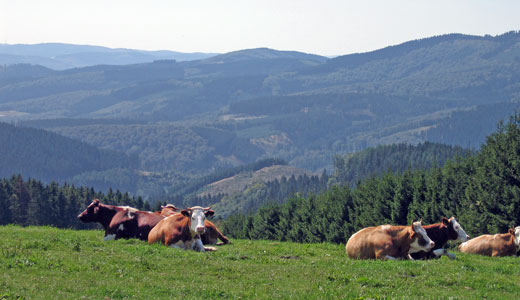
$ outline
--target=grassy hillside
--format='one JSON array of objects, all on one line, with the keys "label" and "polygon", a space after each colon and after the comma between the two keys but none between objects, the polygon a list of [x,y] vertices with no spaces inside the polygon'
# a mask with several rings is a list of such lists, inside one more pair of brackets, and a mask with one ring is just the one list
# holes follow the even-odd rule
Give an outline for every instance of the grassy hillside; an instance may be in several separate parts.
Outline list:
[{"label": "grassy hillside", "polygon": [[280,165],[276,165],[274,166],[266,167],[253,172],[244,172],[209,184],[198,193],[198,196],[209,195],[215,196],[219,194],[233,194],[242,191],[251,185],[272,181],[276,179],[281,179],[284,175],[287,179],[294,175],[296,177],[306,175],[310,176],[314,175],[313,173],[303,169]]},{"label": "grassy hillside", "polygon": [[0,299],[203,299],[228,299],[232,298],[259,299],[379,299],[386,298],[409,299],[513,299],[517,297],[520,279],[520,271],[517,258],[491,258],[459,254],[457,260],[442,259],[431,261],[360,261],[348,259],[344,252],[344,245],[324,244],[304,244],[240,240],[234,240],[233,244],[219,247],[217,252],[199,253],[168,248],[160,245],[150,246],[139,240],[126,240],[103,242],[101,230],[85,231],[62,230],[46,227],[33,227],[1,226],[0,231],[0,252]]}]

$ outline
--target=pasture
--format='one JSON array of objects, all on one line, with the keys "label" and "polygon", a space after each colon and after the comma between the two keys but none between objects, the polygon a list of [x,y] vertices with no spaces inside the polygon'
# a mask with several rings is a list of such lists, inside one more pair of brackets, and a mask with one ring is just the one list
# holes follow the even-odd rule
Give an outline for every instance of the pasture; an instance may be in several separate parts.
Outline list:
[{"label": "pasture", "polygon": [[218,251],[202,253],[169,248],[159,245],[150,246],[143,241],[131,240],[103,241],[103,232],[99,230],[80,231],[59,229],[48,227],[23,227],[11,226],[0,226],[0,299],[243,299],[484,299],[517,299],[520,292],[520,267],[518,257],[494,258],[466,255],[456,252],[457,260],[450,260],[446,257],[430,261],[363,261],[347,259],[344,245],[326,244],[301,244],[285,242],[234,240],[232,245],[218,246]]}]

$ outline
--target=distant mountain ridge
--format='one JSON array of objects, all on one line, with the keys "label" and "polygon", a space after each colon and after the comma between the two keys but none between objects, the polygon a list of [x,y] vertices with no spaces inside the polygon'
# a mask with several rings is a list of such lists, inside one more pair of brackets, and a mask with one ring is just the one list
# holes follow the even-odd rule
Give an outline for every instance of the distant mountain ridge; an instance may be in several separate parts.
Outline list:
[{"label": "distant mountain ridge", "polygon": [[[343,56],[332,59],[291,51],[280,51],[264,48],[242,50],[194,61],[157,60],[153,62],[120,66],[102,65],[58,71],[27,65],[0,66],[0,116],[0,120],[24,122],[28,126],[38,126],[101,147],[139,156],[139,169],[148,172],[174,172],[196,176],[220,169],[238,166],[271,157],[281,158],[292,166],[319,172],[324,168],[332,169],[334,155],[355,152],[375,145],[399,143],[415,144],[432,141],[476,149],[495,128],[498,121],[507,118],[520,104],[520,33],[515,31],[496,36],[475,36],[452,34],[416,40],[370,52]],[[111,120],[90,123],[84,120]]]},{"label": "distant mountain ridge", "polygon": [[111,48],[99,46],[81,45],[58,43],[43,43],[41,44],[0,44],[0,65],[10,65],[23,63],[41,65],[54,70],[60,70],[97,65],[123,65],[141,63],[149,63],[155,60],[170,60],[183,61],[198,60],[210,57],[216,55],[216,53],[204,53],[200,52],[188,53],[164,50],[152,51],[117,48]]}]

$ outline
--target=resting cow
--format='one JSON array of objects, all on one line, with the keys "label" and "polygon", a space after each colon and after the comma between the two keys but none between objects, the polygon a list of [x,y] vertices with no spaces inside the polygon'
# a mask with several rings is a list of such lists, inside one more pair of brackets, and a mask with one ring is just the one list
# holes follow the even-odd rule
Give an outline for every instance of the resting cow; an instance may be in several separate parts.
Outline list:
[{"label": "resting cow", "polygon": [[454,217],[452,217],[449,219],[443,217],[441,223],[439,223],[423,226],[428,236],[436,244],[429,252],[421,251],[411,254],[413,259],[427,259],[441,257],[442,255],[446,255],[452,259],[455,259],[455,255],[449,252],[444,248],[448,241],[449,240],[460,241],[465,242],[470,238]]},{"label": "resting cow", "polygon": [[120,206],[108,205],[100,203],[98,199],[94,199],[91,203],[82,213],[78,215],[78,219],[84,223],[97,222],[101,224],[105,231],[105,240],[125,238],[138,238],[142,240],[148,240],[148,234],[155,225],[165,217],[151,212],[141,211],[131,207],[125,206]]},{"label": "resting cow", "polygon": [[191,208],[183,209],[180,213],[171,215],[160,221],[150,232],[148,238],[149,244],[160,242],[167,246],[185,249],[192,249],[197,251],[216,250],[214,247],[204,247],[200,236],[205,233],[206,229],[204,222],[206,217],[214,214],[214,211],[209,208],[203,208],[199,206],[196,206]]},{"label": "resting cow", "polygon": [[435,244],[428,236],[421,225],[421,221],[413,222],[411,226],[400,226],[384,225],[365,228],[357,232],[348,239],[346,246],[346,253],[350,258],[363,259],[387,259],[410,258],[409,254],[421,251],[429,251]]},{"label": "resting cow", "polygon": [[[206,219],[204,221],[204,225],[206,229],[205,233],[201,235],[201,240],[204,245],[218,245],[227,244],[231,243],[228,238],[221,233],[214,223]],[[160,213],[165,216],[169,216],[174,214],[179,213],[177,208],[172,204],[168,204],[165,206],[161,206],[162,209]],[[219,238],[223,243],[217,243]]]},{"label": "resting cow", "polygon": [[509,229],[508,233],[489,235],[482,235],[472,239],[459,245],[459,251],[463,253],[469,253],[482,255],[495,257],[496,256],[515,256],[520,249],[520,226]]},{"label": "resting cow", "polygon": [[157,212],[158,213],[166,217],[174,214],[179,213],[179,209],[172,204],[168,204],[164,206],[161,205],[161,211]]}]

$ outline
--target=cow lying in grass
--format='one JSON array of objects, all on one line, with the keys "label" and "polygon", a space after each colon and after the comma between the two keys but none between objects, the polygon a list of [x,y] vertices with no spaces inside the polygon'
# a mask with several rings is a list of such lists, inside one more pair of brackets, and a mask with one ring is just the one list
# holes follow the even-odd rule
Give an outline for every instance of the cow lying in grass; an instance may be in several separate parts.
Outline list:
[{"label": "cow lying in grass", "polygon": [[177,214],[173,214],[160,221],[150,232],[148,236],[148,243],[151,244],[160,242],[167,246],[185,249],[191,249],[197,251],[213,251],[217,248],[211,247],[205,247],[201,239],[201,235],[205,233],[206,229],[205,224],[205,218],[214,214],[214,211],[209,208],[203,208],[199,206],[195,206],[195,207],[184,209]]},{"label": "cow lying in grass", "polygon": [[465,253],[469,253],[482,255],[495,257],[496,256],[515,256],[520,249],[520,226],[509,229],[508,233],[489,235],[482,235],[472,239],[459,245],[459,251]]},{"label": "cow lying in grass", "polygon": [[108,205],[100,203],[98,199],[94,199],[86,209],[82,213],[78,215],[78,219],[84,223],[95,222],[100,223],[103,227],[105,231],[105,240],[125,238],[137,238],[143,240],[147,240],[149,231],[160,221],[165,218],[164,216],[152,213],[153,212],[140,211],[134,208],[126,206],[122,206]]},{"label": "cow lying in grass", "polygon": [[443,217],[439,223],[423,226],[428,236],[436,244],[429,252],[421,251],[411,254],[413,259],[424,259],[437,258],[446,255],[451,259],[455,259],[455,255],[449,252],[444,248],[448,241],[449,240],[466,242],[469,238],[469,237],[461,226],[453,216],[449,219]]},{"label": "cow lying in grass", "polygon": [[[204,221],[205,230],[206,229],[204,234],[201,234],[201,240],[204,245],[216,245],[229,244],[231,243],[229,239],[221,233],[214,223],[206,219]],[[165,206],[161,206],[162,209],[160,213],[164,216],[170,216],[179,213],[178,209],[172,204],[168,204]],[[223,242],[217,243],[219,238]]]},{"label": "cow lying in grass", "polygon": [[420,222],[413,222],[411,226],[400,226],[384,225],[365,228],[357,232],[348,239],[346,246],[346,253],[350,258],[361,259],[411,259],[410,254],[420,251],[428,251],[433,248],[435,243],[428,237]]}]

